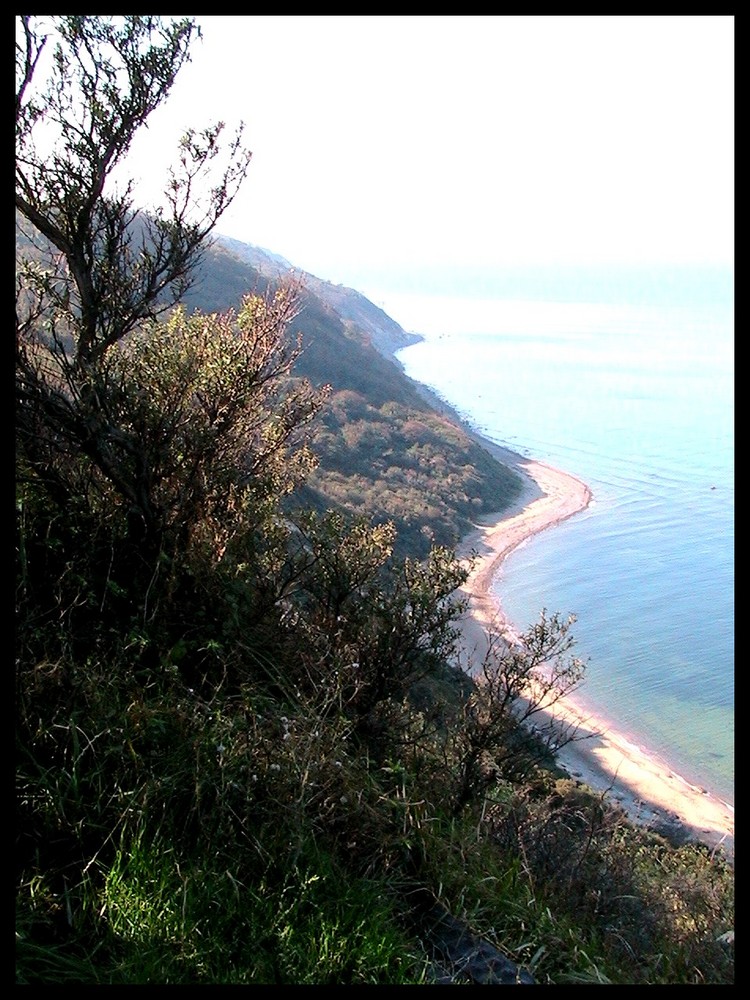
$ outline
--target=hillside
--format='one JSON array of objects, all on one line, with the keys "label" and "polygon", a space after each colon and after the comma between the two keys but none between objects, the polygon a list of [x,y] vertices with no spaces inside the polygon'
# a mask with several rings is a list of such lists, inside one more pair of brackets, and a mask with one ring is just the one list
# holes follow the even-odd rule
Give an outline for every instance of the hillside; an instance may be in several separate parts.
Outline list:
[{"label": "hillside", "polygon": [[[296,268],[277,254],[220,236],[207,248],[183,302],[188,311],[219,312],[238,308],[244,294],[266,294],[283,282],[301,282],[300,311],[288,333],[290,341],[301,335],[304,350],[292,374],[307,379],[316,387],[330,386],[329,400],[310,430],[310,443],[319,465],[293,499],[297,505],[322,512],[332,508],[371,517],[376,523],[391,521],[398,525],[395,553],[425,558],[432,543],[454,547],[471,528],[475,517],[507,508],[522,487],[515,472],[497,461],[451,408],[406,377],[393,352],[419,340],[358,291],[331,283]],[[34,259],[40,252],[29,241],[16,219],[17,254]]]},{"label": "hillside", "polygon": [[399,527],[397,551],[424,558],[432,542],[452,546],[469,530],[475,516],[500,510],[511,503],[521,487],[516,474],[496,461],[460,421],[404,375],[392,352],[418,340],[359,292],[297,270],[277,254],[221,237],[208,252],[186,301],[187,307],[208,312],[235,308],[247,291],[263,292],[283,281],[297,279],[303,283],[302,308],[290,333],[301,333],[305,349],[294,371],[318,386],[331,385],[330,400],[312,430],[311,444],[320,461],[317,469],[296,499],[303,505],[320,510],[333,506],[352,512],[366,512],[377,521],[393,520]]},{"label": "hillside", "polygon": [[293,273],[302,275],[305,286],[320,299],[331,307],[340,319],[350,323],[361,333],[366,334],[375,348],[390,358],[397,350],[419,341],[420,336],[404,331],[399,324],[359,292],[345,286],[326,281],[306,272],[301,272],[284,258],[267,250],[226,237],[219,237],[217,244],[232,253],[252,267],[267,280],[278,281],[287,278]]},{"label": "hillside", "polygon": [[[182,356],[167,353],[152,367],[133,345],[120,383],[116,359],[100,383],[110,412],[135,431],[121,467],[144,441],[173,491],[157,493],[177,511],[154,545],[100,470],[108,455],[69,438],[96,420],[112,444],[122,440],[96,409],[59,439],[58,408],[43,416],[53,450],[39,454],[35,434],[21,435],[17,468],[17,982],[22,983],[569,983],[733,982],[732,871],[699,844],[669,844],[658,834],[630,826],[621,810],[556,769],[547,744],[520,726],[514,712],[522,684],[542,664],[565,670],[566,636],[554,627],[526,637],[527,648],[542,640],[537,659],[518,651],[490,658],[483,684],[453,669],[455,592],[466,576],[449,556],[429,543],[457,541],[477,512],[497,511],[515,495],[519,482],[443,404],[407,378],[389,353],[409,336],[360,294],[303,274],[301,310],[288,334],[301,332],[305,349],[288,381],[291,393],[302,376],[332,389],[310,432],[320,463],[307,484],[290,495],[295,518],[279,517],[287,455],[239,503],[212,444],[205,450],[192,390],[179,397]],[[267,293],[295,271],[265,251],[216,243],[206,255],[185,307],[210,312],[236,308],[247,292]],[[233,355],[236,333],[208,320],[217,337],[204,366]],[[336,509],[396,524],[396,543],[388,527],[347,525]],[[21,355],[20,414],[26,402],[30,354]],[[189,479],[188,446],[206,473]],[[261,425],[278,414],[260,397]],[[193,414],[187,423],[174,410],[174,400]]]},{"label": "hillside", "polygon": [[481,512],[496,511],[516,495],[520,482],[448,408],[406,377],[391,354],[409,335],[358,293],[298,272],[275,254],[227,241],[206,245],[244,180],[252,152],[219,124],[187,130],[172,161],[163,211],[152,217],[136,208],[127,159],[133,139],[167,95],[199,29],[190,18],[19,15],[16,21],[16,208],[16,236],[14,704],[15,750],[15,980],[18,985],[131,985],[730,984],[734,978],[734,872],[708,845],[670,842],[654,831],[630,825],[621,807],[558,769],[555,756],[574,732],[525,725],[579,682],[584,666],[573,653],[572,618],[546,612],[512,645],[493,639],[458,666],[468,602],[460,595],[472,572],[451,545]]}]

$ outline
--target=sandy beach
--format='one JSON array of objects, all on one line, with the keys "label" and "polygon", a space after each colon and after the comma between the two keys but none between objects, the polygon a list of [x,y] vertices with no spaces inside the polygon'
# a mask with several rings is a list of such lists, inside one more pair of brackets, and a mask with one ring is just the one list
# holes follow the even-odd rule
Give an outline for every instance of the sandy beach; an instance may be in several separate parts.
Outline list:
[{"label": "sandy beach", "polygon": [[[553,707],[554,719],[577,726],[577,739],[560,750],[558,760],[568,773],[598,791],[605,792],[609,800],[623,808],[631,820],[647,825],[675,840],[698,840],[722,852],[734,861],[734,807],[684,780],[664,762],[588,712],[577,698],[581,690],[572,692]],[[469,611],[461,620],[463,664],[480,663],[488,647],[487,632],[512,634],[512,629],[490,587],[505,556],[526,539],[584,510],[592,500],[590,489],[577,478],[484,440],[483,444],[500,461],[516,470],[523,477],[524,489],[512,509],[482,518],[456,551],[463,560],[472,552],[478,557],[461,593],[468,601]]]}]

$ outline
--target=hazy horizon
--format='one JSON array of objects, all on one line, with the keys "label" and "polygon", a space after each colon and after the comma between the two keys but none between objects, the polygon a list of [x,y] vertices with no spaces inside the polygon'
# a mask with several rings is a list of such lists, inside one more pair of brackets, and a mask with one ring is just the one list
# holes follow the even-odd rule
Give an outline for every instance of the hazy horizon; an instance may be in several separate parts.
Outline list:
[{"label": "hazy horizon", "polygon": [[512,16],[198,15],[202,33],[171,94],[133,144],[131,165],[144,201],[156,196],[182,130],[222,119],[230,127],[242,119],[253,156],[245,185],[218,227],[225,235],[268,249],[318,277],[360,289],[402,286],[418,273],[483,275],[514,268],[699,266],[734,266],[734,20],[733,16],[571,15]]}]

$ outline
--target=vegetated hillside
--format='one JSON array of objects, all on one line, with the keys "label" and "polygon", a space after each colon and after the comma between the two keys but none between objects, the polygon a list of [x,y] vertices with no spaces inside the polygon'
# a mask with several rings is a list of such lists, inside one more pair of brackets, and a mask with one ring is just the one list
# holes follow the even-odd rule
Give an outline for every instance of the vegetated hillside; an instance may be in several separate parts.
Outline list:
[{"label": "vegetated hillside", "polygon": [[[15,381],[15,970],[20,985],[590,983],[733,983],[733,873],[702,845],[676,845],[626,823],[623,812],[550,767],[565,732],[525,727],[545,699],[561,697],[581,676],[567,619],[544,613],[515,646],[492,643],[476,681],[454,664],[466,569],[447,548],[435,546],[424,561],[393,558],[393,525],[311,511],[295,491],[311,469],[309,450],[299,445],[325,396],[292,368],[295,298],[284,289],[258,297],[278,276],[219,245],[207,256],[191,302],[209,311],[240,307],[235,319],[177,308],[161,322],[142,322],[182,299],[204,241],[244,177],[250,154],[236,138],[197,229],[184,215],[217,148],[213,127],[189,140],[163,216],[154,224],[102,185],[149,114],[167,95],[197,25],[138,15],[112,19],[57,17],[52,79],[33,80],[50,22],[24,16],[17,18],[17,204],[29,226],[17,249]],[[312,278],[303,299],[304,367],[334,393],[315,434],[323,462],[314,491],[327,506],[337,483],[349,507],[377,501],[385,518],[395,499],[406,504],[414,542],[424,546],[429,532],[456,533],[466,512],[499,504],[503,470],[458,426],[445,422],[376,347],[384,320],[365,300],[343,289],[336,304]],[[60,124],[54,157],[40,155],[33,133]],[[293,496],[301,508],[293,517],[283,504]]]},{"label": "vegetated hillside", "polygon": [[312,430],[311,443],[320,464],[295,501],[320,510],[334,505],[348,511],[369,514],[377,521],[393,520],[399,526],[398,551],[424,557],[432,542],[452,546],[469,530],[476,515],[504,509],[521,489],[517,474],[495,460],[461,424],[430,405],[425,396],[403,372],[391,352],[418,340],[360,293],[297,270],[281,257],[237,241],[220,238],[207,254],[185,304],[207,312],[236,307],[244,293],[263,292],[284,280],[302,281],[301,310],[290,334],[302,334],[304,349],[294,372],[319,386],[331,385],[331,397]]},{"label": "vegetated hillside", "polygon": [[[311,292],[334,309],[339,318],[354,325],[361,332],[369,336],[374,347],[389,357],[397,350],[421,340],[418,335],[407,332],[393,319],[359,292],[346,286],[334,284],[304,272],[304,283]],[[278,281],[288,277],[291,272],[301,273],[286,259],[267,250],[222,236],[219,244],[250,265],[267,279]]]},{"label": "vegetated hillside", "polygon": [[[292,374],[309,379],[316,386],[330,385],[330,399],[310,430],[311,445],[320,463],[304,487],[295,493],[294,505],[322,511],[333,507],[371,517],[377,522],[394,521],[398,528],[396,554],[425,558],[432,543],[452,547],[470,529],[475,516],[505,509],[517,495],[521,485],[516,473],[496,460],[444,405],[431,406],[428,394],[405,375],[392,352],[419,340],[358,291],[330,283],[293,267],[279,255],[220,236],[207,250],[183,301],[187,309],[212,313],[238,308],[244,295],[254,293],[264,295],[282,282],[300,282],[300,313],[289,331],[290,338],[302,337],[303,351]],[[17,223],[17,253],[33,257],[36,252]]]}]

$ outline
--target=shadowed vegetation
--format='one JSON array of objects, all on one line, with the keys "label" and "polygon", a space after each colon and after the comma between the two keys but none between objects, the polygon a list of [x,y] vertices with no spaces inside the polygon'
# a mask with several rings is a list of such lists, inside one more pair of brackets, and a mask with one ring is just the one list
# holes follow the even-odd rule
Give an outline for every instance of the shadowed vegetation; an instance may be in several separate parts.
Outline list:
[{"label": "shadowed vegetation", "polygon": [[[194,32],[192,22],[133,17],[55,17],[49,39],[37,18],[20,19],[17,54],[17,206],[23,231],[18,240],[16,362],[16,982],[20,984],[430,984],[439,972],[425,935],[424,913],[438,900],[542,983],[731,983],[734,957],[722,937],[733,928],[733,881],[730,866],[698,845],[675,846],[626,822],[620,810],[557,771],[547,740],[522,726],[529,686],[552,700],[580,681],[568,622],[544,612],[514,648],[493,642],[475,681],[456,668],[457,589],[467,578],[451,547],[477,512],[498,509],[514,495],[518,482],[462,429],[430,408],[395,365],[374,348],[363,302],[340,313],[289,274],[265,275],[220,247],[207,251],[205,240],[242,177],[248,157],[232,139],[228,165],[196,222],[185,198],[220,161],[222,128],[189,136],[164,214],[145,221],[126,198],[108,194],[109,169],[170,87]],[[49,161],[31,141],[44,120],[60,126],[67,144]]]}]

